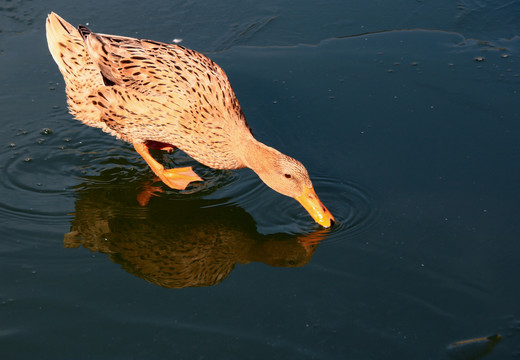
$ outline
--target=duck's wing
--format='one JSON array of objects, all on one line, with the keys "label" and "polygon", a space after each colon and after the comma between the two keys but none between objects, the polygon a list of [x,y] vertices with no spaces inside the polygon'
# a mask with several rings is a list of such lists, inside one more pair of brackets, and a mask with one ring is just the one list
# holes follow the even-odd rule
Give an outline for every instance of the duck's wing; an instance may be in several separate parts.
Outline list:
[{"label": "duck's wing", "polygon": [[[155,94],[159,95],[174,92],[181,93],[185,96],[190,93],[206,94],[206,101],[211,102],[218,101],[222,102],[231,101],[235,97],[226,75],[220,67],[204,55],[177,45],[161,43],[155,41],[93,33],[85,27],[80,26],[80,32],[84,39],[90,56],[96,63],[101,71],[107,85],[120,85],[145,94]],[[208,95],[214,94],[214,99],[209,99]]]},{"label": "duck's wing", "polygon": [[98,66],[103,76],[107,88],[118,86],[135,95],[140,94],[153,97],[155,101],[164,105],[176,112],[182,112],[183,116],[175,116],[189,128],[206,128],[210,123],[215,127],[226,128],[237,127],[249,132],[249,128],[233,90],[225,73],[216,63],[201,53],[176,45],[147,40],[93,33],[85,27],[80,27],[89,55]]}]

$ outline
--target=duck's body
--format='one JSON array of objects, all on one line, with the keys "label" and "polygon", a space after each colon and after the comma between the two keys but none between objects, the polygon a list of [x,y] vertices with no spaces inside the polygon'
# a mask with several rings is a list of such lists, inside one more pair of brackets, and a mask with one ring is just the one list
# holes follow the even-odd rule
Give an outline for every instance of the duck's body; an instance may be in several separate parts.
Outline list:
[{"label": "duck's body", "polygon": [[[99,127],[131,143],[153,141],[176,146],[204,165],[219,169],[234,169],[246,166],[234,151],[232,138],[250,132],[227,77],[220,67],[204,55],[177,45],[117,36],[94,34],[84,27],[76,29],[55,14],[49,18],[50,27],[49,36],[51,52],[65,76],[69,108],[74,116],[89,126]],[[55,20],[64,28],[58,29]],[[228,116],[222,115],[223,110],[228,112]]]},{"label": "duck's body", "polygon": [[[253,137],[226,75],[222,69],[206,56],[180,46],[133,38],[92,33],[88,28],[81,26],[77,29],[52,12],[47,19],[47,37],[50,51],[65,80],[69,109],[73,115],[87,125],[97,127],[133,144],[160,179],[172,188],[183,189],[191,182],[203,180],[189,168],[165,169],[150,156],[148,148],[179,148],[204,165],[218,169],[236,169],[246,167],[253,169],[266,184],[282,194],[294,197],[314,197],[313,203],[306,205],[298,199],[317,221],[324,226],[329,226],[333,218],[314,193],[305,168],[297,161],[259,142]],[[317,214],[313,214],[309,207],[317,209]]]}]

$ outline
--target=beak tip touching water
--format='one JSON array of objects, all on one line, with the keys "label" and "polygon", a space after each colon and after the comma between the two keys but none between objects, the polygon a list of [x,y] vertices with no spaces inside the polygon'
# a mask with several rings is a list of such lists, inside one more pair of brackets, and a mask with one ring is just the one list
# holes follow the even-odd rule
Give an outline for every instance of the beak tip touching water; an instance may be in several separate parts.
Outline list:
[{"label": "beak tip touching water", "polygon": [[335,222],[334,217],[318,198],[313,188],[305,187],[301,195],[295,198],[307,211],[318,224],[326,228],[331,227]]},{"label": "beak tip touching water", "polygon": [[334,225],[335,221],[335,220],[331,213],[325,208],[326,211],[323,216],[319,219],[316,219],[315,217],[315,221],[322,226],[326,228],[332,227]]}]

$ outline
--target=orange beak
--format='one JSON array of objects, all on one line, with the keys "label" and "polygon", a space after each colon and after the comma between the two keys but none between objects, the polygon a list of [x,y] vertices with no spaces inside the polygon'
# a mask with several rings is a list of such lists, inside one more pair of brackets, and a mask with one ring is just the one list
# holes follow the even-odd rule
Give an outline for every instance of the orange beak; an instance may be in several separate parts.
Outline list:
[{"label": "orange beak", "polygon": [[316,222],[322,226],[327,228],[331,226],[334,222],[334,218],[328,210],[322,203],[317,196],[313,188],[314,187],[305,187],[301,195],[294,198],[308,211],[308,212]]}]

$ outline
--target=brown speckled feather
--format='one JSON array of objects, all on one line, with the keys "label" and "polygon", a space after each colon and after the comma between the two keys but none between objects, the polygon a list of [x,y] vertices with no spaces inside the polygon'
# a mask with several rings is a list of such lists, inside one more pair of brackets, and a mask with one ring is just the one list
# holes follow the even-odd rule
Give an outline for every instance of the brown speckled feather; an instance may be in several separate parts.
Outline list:
[{"label": "brown speckled feather", "polygon": [[92,103],[88,98],[92,91],[103,84],[103,79],[98,67],[92,60],[77,29],[56,15],[48,18],[47,23],[47,37],[50,51],[60,70],[63,75],[67,91],[67,100],[70,112],[78,119],[87,125],[102,128],[110,132],[105,123],[100,120],[100,111]]},{"label": "brown speckled feather", "polygon": [[179,46],[163,44],[158,42],[103,35],[90,34],[86,39],[87,51],[98,65],[104,77],[116,85],[104,87],[98,91],[98,105],[108,126],[129,141],[140,141],[153,140],[175,145],[203,164],[215,168],[236,168],[244,166],[233,154],[231,131],[249,131],[245,119],[226,75],[213,61],[201,54]]},{"label": "brown speckled feather", "polygon": [[[239,168],[245,166],[234,153],[231,137],[236,133],[250,131],[227,77],[220,67],[204,55],[180,46],[146,40],[92,33],[88,28],[80,25],[79,29],[65,27],[69,36],[57,43],[68,50],[60,52],[66,70],[67,92],[71,112],[79,119],[91,126],[97,126],[129,142],[143,142],[151,140],[171,144],[183,150],[196,160],[210,167],[224,169]],[[73,58],[80,56],[83,64],[74,64]],[[89,65],[89,72],[84,72],[85,66],[78,70],[84,63]]]}]

